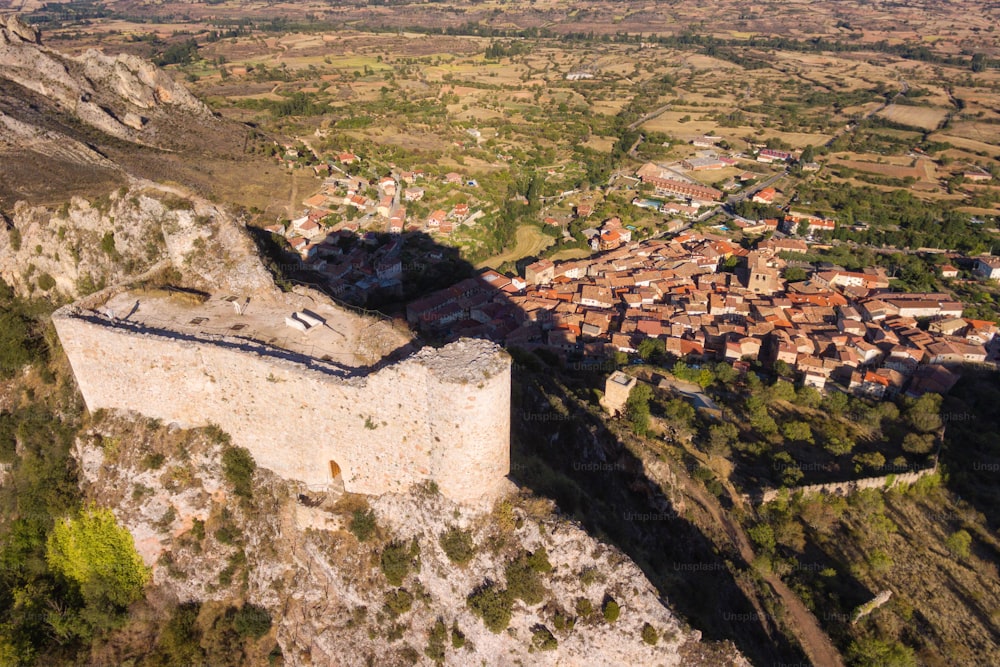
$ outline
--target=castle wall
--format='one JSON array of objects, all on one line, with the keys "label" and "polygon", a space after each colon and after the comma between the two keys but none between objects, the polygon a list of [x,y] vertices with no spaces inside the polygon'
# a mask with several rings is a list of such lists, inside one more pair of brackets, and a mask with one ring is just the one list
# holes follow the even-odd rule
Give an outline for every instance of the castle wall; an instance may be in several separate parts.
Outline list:
[{"label": "castle wall", "polygon": [[487,341],[466,339],[437,350],[426,349],[398,363],[360,377],[343,377],[284,357],[234,338],[191,339],[162,332],[139,332],[92,317],[80,317],[69,307],[60,310],[52,317],[88,408],[128,409],[190,428],[215,423],[232,436],[234,444],[247,448],[260,466],[317,488],[333,482],[331,460],[339,467],[346,491],[368,494],[399,492],[425,480],[434,480],[443,494],[460,501],[474,500],[497,492],[509,470],[510,406],[510,359],[498,346]]},{"label": "castle wall", "polygon": [[[806,495],[821,494],[847,496],[860,490],[871,489],[890,489],[896,486],[913,484],[923,477],[937,473],[937,464],[931,467],[903,473],[822,484],[818,484],[789,488],[789,496],[800,492]],[[761,503],[765,504],[776,500],[782,491],[773,489],[766,489],[761,496]]]}]

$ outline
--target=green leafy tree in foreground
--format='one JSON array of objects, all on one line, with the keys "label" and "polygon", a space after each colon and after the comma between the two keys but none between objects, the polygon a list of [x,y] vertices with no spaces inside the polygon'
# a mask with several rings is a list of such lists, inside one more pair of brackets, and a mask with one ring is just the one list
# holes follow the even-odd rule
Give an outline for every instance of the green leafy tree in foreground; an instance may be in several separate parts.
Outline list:
[{"label": "green leafy tree in foreground", "polygon": [[150,571],[136,551],[133,539],[127,529],[118,525],[111,511],[90,506],[82,510],[78,517],[64,519],[56,523],[48,539],[46,557],[51,569],[79,585],[83,597],[90,603],[108,603],[117,607],[124,607],[141,598],[144,587],[150,578]]},{"label": "green leafy tree in foreground", "polygon": [[649,427],[650,418],[649,401],[652,397],[652,391],[649,386],[643,383],[638,383],[632,389],[626,402],[625,411],[625,416],[631,424],[634,432],[640,435],[645,435]]}]

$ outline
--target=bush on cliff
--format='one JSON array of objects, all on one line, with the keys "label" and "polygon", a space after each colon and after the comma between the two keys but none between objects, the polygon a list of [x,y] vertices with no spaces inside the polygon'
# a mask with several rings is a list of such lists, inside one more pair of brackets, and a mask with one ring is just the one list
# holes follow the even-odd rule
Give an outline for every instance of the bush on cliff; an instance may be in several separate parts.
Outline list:
[{"label": "bush on cliff", "polygon": [[386,546],[381,555],[381,568],[389,583],[395,586],[400,586],[419,555],[419,545],[415,539],[410,544],[400,541],[395,541]]},{"label": "bush on cliff", "polygon": [[451,562],[459,565],[463,565],[469,562],[475,554],[475,545],[470,532],[462,530],[456,527],[451,527],[440,536],[440,544]]},{"label": "bush on cliff", "polygon": [[513,598],[509,591],[500,588],[499,584],[487,581],[468,596],[467,603],[472,612],[481,619],[489,630],[494,633],[499,633],[508,627],[511,617]]},{"label": "bush on cliff", "polygon": [[353,512],[349,527],[349,529],[360,542],[365,542],[373,535],[376,529],[375,513],[371,510],[358,509]]},{"label": "bush on cliff", "polygon": [[223,470],[226,480],[233,488],[236,495],[245,499],[252,499],[252,481],[255,470],[255,463],[249,451],[241,447],[227,447],[224,451],[222,456]]},{"label": "bush on cliff", "polygon": [[539,575],[539,564],[535,563],[530,555],[524,553],[508,564],[505,570],[508,589],[512,597],[520,599],[530,606],[538,604],[542,602],[547,591],[546,590]]},{"label": "bush on cliff", "polygon": [[603,616],[608,623],[613,623],[620,617],[620,606],[614,599],[608,598],[605,603],[603,609]]}]

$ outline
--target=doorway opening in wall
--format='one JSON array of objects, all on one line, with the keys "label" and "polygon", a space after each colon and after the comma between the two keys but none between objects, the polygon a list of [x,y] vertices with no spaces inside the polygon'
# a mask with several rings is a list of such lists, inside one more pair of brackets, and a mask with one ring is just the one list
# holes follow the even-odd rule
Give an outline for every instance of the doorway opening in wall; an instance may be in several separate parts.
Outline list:
[{"label": "doorway opening in wall", "polygon": [[329,465],[331,481],[331,491],[344,493],[344,485],[341,468],[337,462],[333,460],[329,460]]}]

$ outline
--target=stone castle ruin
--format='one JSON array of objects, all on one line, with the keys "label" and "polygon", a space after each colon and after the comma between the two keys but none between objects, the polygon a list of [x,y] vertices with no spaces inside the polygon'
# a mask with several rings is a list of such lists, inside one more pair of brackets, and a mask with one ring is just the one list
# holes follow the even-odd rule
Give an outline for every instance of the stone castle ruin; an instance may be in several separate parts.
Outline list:
[{"label": "stone castle ruin", "polygon": [[316,490],[343,487],[346,491],[374,495],[402,491],[433,480],[444,495],[464,503],[490,497],[501,490],[510,465],[510,357],[495,343],[467,338],[438,349],[424,348],[393,363],[387,353],[409,342],[381,320],[358,316],[307,294],[273,294],[248,300],[221,294],[202,301],[168,293],[125,291],[60,308],[52,319],[89,410],[108,409],[130,410],[188,428],[215,424],[232,436],[233,444],[247,448],[259,465]]}]

